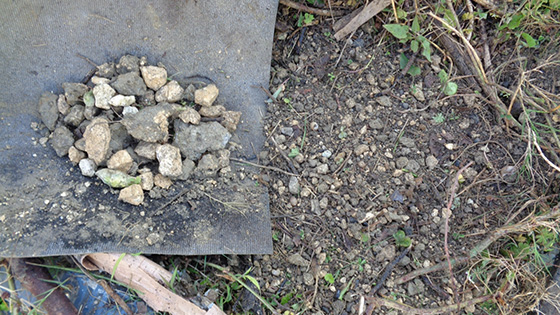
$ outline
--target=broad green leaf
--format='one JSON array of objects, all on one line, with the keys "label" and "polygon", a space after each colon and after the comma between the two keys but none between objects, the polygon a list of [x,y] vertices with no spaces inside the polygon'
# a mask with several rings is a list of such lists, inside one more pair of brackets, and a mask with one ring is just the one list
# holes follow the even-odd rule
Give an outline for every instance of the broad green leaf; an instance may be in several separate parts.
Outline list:
[{"label": "broad green leaf", "polygon": [[326,281],[330,284],[333,284],[335,280],[332,274],[330,273],[326,273],[324,277],[325,281]]},{"label": "broad green leaf", "polygon": [[401,70],[405,68],[407,64],[409,59],[403,54],[405,53],[401,53],[400,55],[399,66]]},{"label": "broad green leaf", "polygon": [[420,30],[420,26],[418,20],[418,16],[416,15],[413,20],[411,28],[412,32],[419,32]]},{"label": "broad green leaf", "polygon": [[518,28],[521,22],[524,17],[524,14],[520,13],[516,13],[518,14],[513,15],[510,21],[507,26],[510,30],[514,30],[514,29]]},{"label": "broad green leaf", "polygon": [[407,15],[407,12],[405,11],[399,7],[396,9],[397,13],[397,17],[400,19],[406,19]]},{"label": "broad green leaf", "polygon": [[415,40],[412,40],[410,46],[411,49],[415,54],[418,50],[419,46],[419,42]]},{"label": "broad green leaf", "polygon": [[449,96],[454,95],[458,92],[457,91],[458,87],[456,83],[452,82],[447,82],[447,84],[446,84],[443,92],[445,92],[443,93]]},{"label": "broad green leaf", "polygon": [[444,83],[448,80],[448,76],[445,70],[442,69],[438,74],[439,80],[440,78],[440,83]]},{"label": "broad green leaf", "polygon": [[86,106],[86,107],[90,107],[94,106],[94,100],[93,91],[91,90],[87,92],[83,95],[83,100]]},{"label": "broad green leaf", "polygon": [[291,299],[293,296],[293,292],[291,292],[289,293],[283,297],[282,298],[280,302],[282,305],[286,305]]},{"label": "broad green leaf", "polygon": [[416,37],[418,38],[417,39],[422,45],[423,49],[422,54],[427,60],[431,62],[431,48],[430,43],[424,36],[420,35]]},{"label": "broad green leaf", "polygon": [[408,71],[407,73],[411,75],[412,76],[417,76],[421,74],[421,68],[415,65],[412,65]]},{"label": "broad green leaf", "polygon": [[537,44],[536,40],[529,34],[524,32],[521,35],[526,42],[527,47],[532,48],[534,48]]},{"label": "broad green leaf", "polygon": [[407,25],[393,24],[387,24],[382,26],[394,36],[399,39],[406,39],[408,36],[408,31],[409,29]]}]

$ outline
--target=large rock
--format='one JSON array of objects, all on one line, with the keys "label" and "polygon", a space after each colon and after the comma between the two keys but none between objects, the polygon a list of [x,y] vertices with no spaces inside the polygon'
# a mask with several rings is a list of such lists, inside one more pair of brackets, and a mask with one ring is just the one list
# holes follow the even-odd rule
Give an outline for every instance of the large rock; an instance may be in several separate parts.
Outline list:
[{"label": "large rock", "polygon": [[217,122],[201,123],[198,125],[193,125],[187,124],[178,119],[174,123],[175,131],[175,135],[173,145],[179,148],[182,154],[187,158],[191,160],[198,160],[202,154],[208,151],[214,151],[224,149],[226,145],[231,137],[231,134],[221,125]]},{"label": "large rock", "polygon": [[171,178],[177,178],[183,174],[182,167],[182,163],[181,156],[179,148],[173,146],[169,144],[165,144],[160,146],[156,150],[156,155],[159,162],[159,172],[164,176]]},{"label": "large rock", "polygon": [[120,95],[116,95],[109,100],[109,104],[113,106],[123,107],[132,105],[136,101],[135,96],[125,96],[118,94]]},{"label": "large rock", "polygon": [[109,169],[113,169],[123,171],[121,172],[127,173],[131,167],[134,161],[128,152],[128,151],[124,150],[120,150],[111,156],[111,157],[107,162],[107,166]]},{"label": "large rock", "polygon": [[235,131],[239,123],[241,116],[241,112],[237,111],[227,111],[222,114],[223,119],[222,124],[230,133],[236,132]]},{"label": "large rock", "polygon": [[95,105],[97,108],[106,109],[110,109],[109,101],[116,93],[116,92],[110,85],[106,84],[99,84],[101,85],[96,85],[93,89],[93,93],[95,100]]},{"label": "large rock", "polygon": [[178,84],[178,82],[173,80],[168,83],[157,91],[155,95],[155,100],[158,102],[167,102],[172,103],[177,102],[182,99],[184,89]]},{"label": "large rock", "polygon": [[122,123],[127,129],[131,136],[139,140],[152,143],[159,142],[166,142],[168,135],[168,126],[169,128],[168,118],[173,112],[173,108],[170,104],[164,103],[159,105],[145,108],[135,114],[129,115],[123,118]]},{"label": "large rock", "polygon": [[65,118],[64,117],[64,122],[68,125],[75,127],[77,127],[81,124],[85,117],[84,116],[85,107],[82,105],[76,105],[72,106],[69,112]]},{"label": "large rock", "polygon": [[218,88],[213,84],[211,84],[201,89],[196,90],[194,94],[194,99],[195,103],[205,107],[211,106],[218,96],[219,92]]},{"label": "large rock", "polygon": [[58,110],[57,101],[58,97],[52,93],[46,91],[41,97],[39,101],[38,108],[39,113],[42,120],[45,125],[49,130],[54,131],[58,117]]},{"label": "large rock", "polygon": [[183,111],[181,111],[178,117],[185,123],[188,123],[196,125],[200,124],[201,116],[194,108],[190,107],[186,107]]},{"label": "large rock", "polygon": [[155,160],[156,158],[156,149],[161,145],[157,143],[151,143],[143,141],[140,141],[134,150],[135,153],[142,157],[146,158],[150,160]]},{"label": "large rock", "polygon": [[67,103],[70,105],[75,105],[82,97],[88,90],[88,88],[86,85],[79,83],[70,83],[66,82],[62,84],[62,88],[64,89],[64,94],[66,98]]},{"label": "large rock", "polygon": [[144,195],[142,187],[140,184],[134,184],[124,188],[120,191],[118,199],[133,205],[141,205],[144,199]]},{"label": "large rock", "polygon": [[145,83],[147,87],[155,91],[159,89],[167,83],[167,70],[161,67],[151,66],[147,66],[145,67],[141,67],[140,70]]},{"label": "large rock", "polygon": [[95,162],[97,166],[98,165],[105,161],[109,148],[111,137],[111,133],[107,119],[100,117],[101,118],[96,118],[87,126],[83,136],[85,140],[85,150],[87,153],[89,158]]},{"label": "large rock", "polygon": [[125,95],[132,95],[143,96],[147,92],[147,88],[143,80],[138,73],[134,72],[130,72],[119,75],[114,83],[112,83],[112,87],[120,94]]},{"label": "large rock", "polygon": [[140,61],[138,57],[131,55],[125,55],[120,58],[119,62],[116,66],[116,69],[117,73],[121,74],[129,72],[136,72],[136,74],[139,70],[139,61]]},{"label": "large rock", "polygon": [[72,132],[64,126],[59,126],[54,130],[52,138],[51,143],[57,155],[60,157],[67,155],[70,148],[74,144],[74,140]]}]

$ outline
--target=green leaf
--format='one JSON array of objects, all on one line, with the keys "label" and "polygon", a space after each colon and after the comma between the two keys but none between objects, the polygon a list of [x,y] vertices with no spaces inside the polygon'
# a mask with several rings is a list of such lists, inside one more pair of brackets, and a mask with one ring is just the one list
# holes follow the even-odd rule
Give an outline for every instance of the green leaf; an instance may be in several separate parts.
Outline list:
[{"label": "green leaf", "polygon": [[325,281],[326,281],[330,284],[333,285],[335,280],[334,277],[331,273],[326,273],[324,277]]},{"label": "green leaf", "polygon": [[454,82],[447,82],[447,84],[446,84],[443,92],[445,92],[443,93],[449,96],[454,95],[458,92],[457,91],[458,87],[456,83]]},{"label": "green leaf", "polygon": [[534,48],[537,44],[536,40],[529,34],[524,32],[521,35],[526,42],[527,47],[532,48]]},{"label": "green leaf", "polygon": [[293,147],[288,155],[288,157],[293,158],[299,154],[300,153],[298,148],[296,146],[294,149]]},{"label": "green leaf", "polygon": [[423,50],[422,54],[427,60],[431,62],[431,48],[430,43],[424,36],[420,35],[417,38],[418,41],[422,44]]},{"label": "green leaf", "polygon": [[418,51],[419,47],[419,42],[416,40],[412,40],[410,44],[411,51],[412,50],[415,54]]},{"label": "green leaf", "polygon": [[248,280],[256,287],[259,292],[260,290],[260,286],[257,280],[252,276],[248,275],[244,275],[244,278]]},{"label": "green leaf", "polygon": [[315,18],[313,14],[305,13],[303,18],[303,22],[306,26],[307,25],[313,24],[312,23]]},{"label": "green leaf", "polygon": [[407,39],[408,37],[408,31],[409,29],[407,25],[393,24],[387,24],[382,26],[394,36],[399,39]]},{"label": "green leaf", "polygon": [[421,74],[421,68],[415,65],[412,65],[408,71],[407,73],[411,75],[412,76],[417,76]]},{"label": "green leaf", "polygon": [[405,68],[409,60],[404,53],[401,53],[400,55],[399,66],[401,70]]},{"label": "green leaf", "polygon": [[439,80],[440,78],[440,83],[443,84],[448,81],[448,76],[445,70],[442,69],[438,74]]},{"label": "green leaf", "polygon": [[406,236],[405,232],[402,230],[400,230],[393,234],[393,236],[396,242],[397,246],[405,247],[409,247],[411,244],[411,240],[410,238]]},{"label": "green leaf", "polygon": [[412,32],[419,32],[420,30],[420,26],[418,20],[418,16],[416,15],[413,20],[411,28]]},{"label": "green leaf", "polygon": [[83,100],[87,108],[88,107],[93,107],[95,99],[94,101],[93,91],[91,90],[87,92],[83,95]]},{"label": "green leaf", "polygon": [[293,292],[290,292],[290,293],[286,295],[283,297],[282,298],[280,302],[282,305],[286,305],[291,300],[293,296]]},{"label": "green leaf", "polygon": [[507,25],[507,27],[511,30],[513,30],[519,27],[523,18],[524,18],[524,14],[522,13],[518,13],[514,15],[513,15],[510,21]]}]

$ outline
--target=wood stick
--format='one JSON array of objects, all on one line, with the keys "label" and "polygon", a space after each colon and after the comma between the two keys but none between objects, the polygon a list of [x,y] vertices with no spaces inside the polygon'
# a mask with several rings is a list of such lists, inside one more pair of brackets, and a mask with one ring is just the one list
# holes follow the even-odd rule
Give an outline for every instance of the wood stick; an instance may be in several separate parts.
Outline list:
[{"label": "wood stick", "polygon": [[358,28],[380,12],[390,4],[392,0],[374,0],[369,4],[362,9],[357,10],[361,10],[348,24],[336,32],[334,36],[336,40],[340,40],[344,38],[349,34],[353,32],[358,29]]},{"label": "wood stick", "polygon": [[313,14],[323,16],[341,16],[345,14],[347,12],[340,10],[332,10],[320,9],[306,6],[306,5],[289,0],[279,0],[280,4],[296,9],[302,11]]}]

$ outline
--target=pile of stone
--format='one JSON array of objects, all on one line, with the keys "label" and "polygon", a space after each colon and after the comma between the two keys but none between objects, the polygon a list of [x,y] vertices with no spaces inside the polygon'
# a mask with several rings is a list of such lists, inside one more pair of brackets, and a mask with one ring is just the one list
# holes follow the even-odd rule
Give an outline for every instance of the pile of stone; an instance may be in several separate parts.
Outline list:
[{"label": "pile of stone", "polygon": [[170,80],[165,67],[148,65],[145,57],[124,55],[117,64],[111,62],[98,66],[94,76],[86,83],[62,83],[64,94],[44,93],[39,101],[39,112],[45,126],[51,131],[50,142],[58,157],[68,156],[69,160],[80,168],[82,175],[90,177],[97,176],[107,185],[120,190],[118,199],[136,206],[144,202],[144,191],[151,191],[155,186],[167,190],[175,180],[201,179],[230,173],[228,143],[239,122],[241,113],[227,110],[223,105],[215,104],[219,91],[215,84],[182,86],[176,81]]}]

